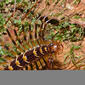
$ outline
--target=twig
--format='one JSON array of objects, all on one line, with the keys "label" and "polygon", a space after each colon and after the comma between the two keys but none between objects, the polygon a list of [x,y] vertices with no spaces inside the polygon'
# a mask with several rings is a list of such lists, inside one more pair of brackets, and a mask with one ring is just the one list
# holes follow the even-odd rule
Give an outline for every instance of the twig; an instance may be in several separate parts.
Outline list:
[{"label": "twig", "polygon": [[16,0],[15,0],[14,7],[14,13],[15,15],[16,5]]}]

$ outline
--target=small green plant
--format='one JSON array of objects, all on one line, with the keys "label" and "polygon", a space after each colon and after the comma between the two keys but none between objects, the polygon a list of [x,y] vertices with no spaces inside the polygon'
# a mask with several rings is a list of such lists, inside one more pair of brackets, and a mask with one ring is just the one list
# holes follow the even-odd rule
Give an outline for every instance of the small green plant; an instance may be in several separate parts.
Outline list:
[{"label": "small green plant", "polygon": [[[51,26],[52,30],[50,30],[50,32],[48,36],[49,40],[50,39],[54,36],[56,36],[54,38],[55,40],[59,40],[63,41],[68,40],[73,41],[71,42],[82,40],[84,36],[84,29],[83,29],[79,26],[75,24],[72,24],[68,22],[64,22],[62,23],[61,23],[57,26]],[[56,32],[57,33],[54,32],[55,30]]]},{"label": "small green plant", "polygon": [[2,14],[0,14],[0,32],[6,31],[5,30],[3,25],[5,24],[5,20]]},{"label": "small green plant", "polygon": [[[75,51],[76,50],[78,50],[82,47],[77,45],[72,44],[71,48],[70,49],[69,53],[67,53],[64,57],[64,64],[66,64],[70,62],[70,60],[77,69],[78,67],[77,63],[76,65],[76,61],[75,58],[77,58],[75,57],[80,58],[80,56],[76,56],[74,50]],[[67,58],[68,58],[68,59],[67,60]]]}]

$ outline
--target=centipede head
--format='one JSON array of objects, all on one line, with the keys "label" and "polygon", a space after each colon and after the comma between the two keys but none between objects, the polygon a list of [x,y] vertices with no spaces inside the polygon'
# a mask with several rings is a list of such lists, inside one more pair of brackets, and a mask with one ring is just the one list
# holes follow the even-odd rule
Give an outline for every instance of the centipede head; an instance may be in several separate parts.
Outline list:
[{"label": "centipede head", "polygon": [[[50,57],[48,59],[48,68],[51,70],[55,70],[56,69],[60,70],[62,65],[60,62],[60,61],[57,60],[57,56],[60,52],[61,54],[63,50],[63,46],[61,42],[59,41],[53,41],[51,42],[53,43],[49,44],[48,48],[49,46]],[[54,55],[53,56],[53,54],[54,54]]]},{"label": "centipede head", "polygon": [[62,52],[63,50],[63,46],[60,41],[54,41],[50,44],[49,45],[51,54],[52,53],[53,53],[57,54]]}]

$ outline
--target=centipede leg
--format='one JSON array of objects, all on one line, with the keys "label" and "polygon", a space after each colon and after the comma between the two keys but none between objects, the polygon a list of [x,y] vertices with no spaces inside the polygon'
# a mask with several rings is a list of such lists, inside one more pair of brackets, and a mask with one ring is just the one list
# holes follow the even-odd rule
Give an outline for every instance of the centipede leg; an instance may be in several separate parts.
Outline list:
[{"label": "centipede leg", "polygon": [[11,40],[13,44],[19,52],[23,52],[22,48],[18,45],[17,44],[12,37],[8,29],[6,29],[7,32],[9,37],[10,37]]}]

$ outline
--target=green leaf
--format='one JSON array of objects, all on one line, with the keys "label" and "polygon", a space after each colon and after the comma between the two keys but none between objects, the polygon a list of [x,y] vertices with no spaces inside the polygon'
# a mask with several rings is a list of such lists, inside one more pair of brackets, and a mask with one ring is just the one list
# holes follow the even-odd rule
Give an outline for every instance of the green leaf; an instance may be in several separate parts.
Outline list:
[{"label": "green leaf", "polygon": [[[16,0],[16,3],[19,3],[23,0]],[[15,0],[10,1],[14,4],[15,2]]]},{"label": "green leaf", "polygon": [[77,50],[81,48],[80,46],[74,46],[74,49]]},{"label": "green leaf", "polygon": [[75,15],[74,17],[73,15],[73,18],[78,19],[81,17],[79,15]]}]

